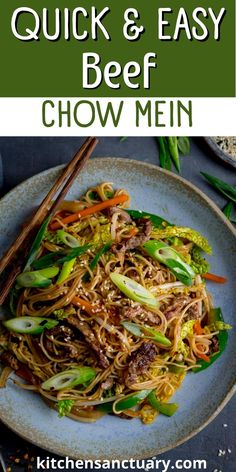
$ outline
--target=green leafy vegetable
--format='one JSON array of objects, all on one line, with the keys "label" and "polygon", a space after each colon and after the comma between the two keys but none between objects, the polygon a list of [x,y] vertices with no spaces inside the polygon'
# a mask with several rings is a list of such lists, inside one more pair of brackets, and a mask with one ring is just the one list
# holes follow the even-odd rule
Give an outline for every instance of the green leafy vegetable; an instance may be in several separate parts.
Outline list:
[{"label": "green leafy vegetable", "polygon": [[209,174],[202,172],[201,173],[201,174],[211,185],[212,186],[226,197],[233,202],[236,202],[236,188],[217,178]]},{"label": "green leafy vegetable", "polygon": [[150,240],[144,244],[143,247],[148,254],[152,257],[168,267],[172,273],[176,276],[176,278],[186,285],[191,285],[195,274],[192,268],[187,264],[183,261],[179,253],[174,249],[168,245],[162,242],[154,240]]},{"label": "green leafy vegetable", "polygon": [[192,268],[195,272],[197,274],[206,274],[210,269],[210,265],[202,255],[202,251],[199,247],[195,246],[194,246],[191,252],[191,262],[190,264]]},{"label": "green leafy vegetable", "polygon": [[24,334],[28,334],[37,335],[42,333],[44,329],[50,329],[58,325],[58,321],[49,318],[37,317],[23,316],[21,317],[17,317],[3,322],[4,326],[11,331]]},{"label": "green leafy vegetable", "polygon": [[60,238],[58,236],[58,231],[50,231],[47,229],[44,234],[43,241],[46,241],[50,242],[54,244],[60,244],[61,242]]},{"label": "green leafy vegetable", "polygon": [[147,398],[151,406],[158,411],[158,412],[167,416],[170,417],[177,411],[179,407],[178,404],[172,403],[165,403],[161,402],[158,400],[154,391],[150,392]]},{"label": "green leafy vegetable", "polygon": [[193,334],[193,328],[196,321],[197,320],[190,320],[186,322],[182,325],[182,326],[178,343],[178,352],[182,353],[185,356],[183,357],[187,357],[189,352],[189,348],[183,341],[184,339]]},{"label": "green leafy vegetable", "polygon": [[117,273],[110,273],[110,277],[112,281],[126,296],[132,300],[151,307],[157,307],[158,303],[156,299],[152,293],[141,285],[135,281],[121,274]]},{"label": "green leafy vegetable", "polygon": [[152,235],[155,239],[164,239],[175,236],[182,238],[187,239],[192,242],[197,246],[201,248],[202,250],[208,254],[212,254],[212,249],[209,244],[207,240],[207,239],[194,229],[186,227],[170,226],[165,227],[167,228],[153,230]]},{"label": "green leafy vegetable", "polygon": [[62,320],[68,317],[69,315],[74,314],[75,314],[75,309],[72,307],[68,307],[70,308],[62,309],[58,309],[53,311],[54,316],[58,319],[61,320]]},{"label": "green leafy vegetable", "polygon": [[134,323],[126,321],[121,321],[121,325],[128,331],[130,332],[135,336],[140,337],[145,339],[149,339],[153,340],[153,341],[166,346],[171,346],[171,341],[164,335],[153,328],[152,328],[147,325],[141,325]]},{"label": "green leafy vegetable", "polygon": [[81,367],[76,367],[66,370],[65,371],[55,375],[49,379],[42,383],[42,388],[45,390],[52,390],[70,389],[75,387],[78,385],[82,385],[92,381],[96,377],[96,372],[94,368],[88,367],[83,366]]},{"label": "green leafy vegetable", "polygon": [[60,418],[66,416],[69,412],[70,414],[72,407],[73,409],[74,402],[73,400],[59,400],[57,403],[57,409],[59,414],[58,415]]}]

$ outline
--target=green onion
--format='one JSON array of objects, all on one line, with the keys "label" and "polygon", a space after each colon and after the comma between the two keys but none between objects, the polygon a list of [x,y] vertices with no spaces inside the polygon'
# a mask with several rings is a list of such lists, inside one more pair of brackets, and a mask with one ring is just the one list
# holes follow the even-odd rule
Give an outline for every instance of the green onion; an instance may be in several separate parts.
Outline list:
[{"label": "green onion", "polygon": [[50,279],[56,276],[59,272],[59,268],[57,267],[50,267],[50,268],[29,272],[24,272],[17,277],[16,280],[17,284],[21,287],[27,287],[31,288],[32,287],[41,288],[48,287],[52,282]]},{"label": "green onion", "polygon": [[156,299],[152,293],[141,285],[135,281],[127,277],[117,273],[111,273],[110,277],[113,283],[129,298],[134,301],[147,305],[151,307],[157,307],[158,303]]},{"label": "green onion", "polygon": [[212,186],[226,197],[233,202],[236,202],[236,188],[217,178],[206,173],[202,172],[201,171],[201,175],[205,176],[204,177]]},{"label": "green onion", "polygon": [[158,331],[152,328],[147,325],[141,325],[134,323],[126,321],[122,321],[121,324],[126,330],[130,332],[135,336],[140,337],[144,339],[150,339],[156,342],[165,346],[171,346],[171,342],[168,338]]},{"label": "green onion", "polygon": [[232,201],[231,201],[227,202],[227,203],[222,210],[226,217],[230,220],[231,220],[232,210],[233,212],[233,206],[234,206]]},{"label": "green onion", "polygon": [[150,392],[150,390],[142,390],[131,394],[127,395],[120,399],[115,402],[114,403],[114,410],[117,412],[121,412],[124,410],[129,409],[134,407],[144,400],[148,395]]},{"label": "green onion", "polygon": [[[112,242],[108,242],[103,246],[101,248],[95,256],[89,265],[90,270],[93,271],[98,263],[102,255],[107,252],[110,248],[112,244]],[[90,275],[88,271],[83,277],[83,281],[87,283],[90,279]]]},{"label": "green onion", "polygon": [[171,416],[178,410],[178,404],[172,403],[165,403],[161,402],[157,399],[156,395],[153,390],[148,396],[147,398],[151,406],[155,409],[160,413],[170,417]]},{"label": "green onion", "polygon": [[24,271],[27,271],[30,267],[32,263],[36,258],[42,241],[46,232],[49,221],[50,221],[51,215],[49,215],[42,224],[33,243],[29,252]]},{"label": "green onion", "polygon": [[76,248],[80,246],[80,245],[77,239],[69,233],[64,231],[65,230],[58,230],[57,233],[57,235],[60,241],[66,245],[72,248]]},{"label": "green onion", "polygon": [[55,320],[49,318],[37,317],[23,316],[25,317],[17,317],[3,322],[4,326],[11,331],[24,334],[33,334],[37,335],[42,333],[44,329],[50,329],[58,325],[59,322]]},{"label": "green onion", "polygon": [[60,273],[56,283],[58,284],[62,284],[69,276],[71,272],[76,261],[76,258],[74,258],[69,261],[65,262],[64,263],[63,265]]},{"label": "green onion", "polygon": [[74,258],[78,257],[87,251],[91,246],[92,245],[87,244],[86,245],[70,249],[71,250],[63,251],[58,251],[50,253],[33,262],[32,267],[36,269],[40,269],[50,267],[50,266],[56,264],[54,263],[60,264],[64,264],[62,263],[67,262]]},{"label": "green onion", "polygon": [[167,142],[165,137],[158,137],[156,138],[159,146],[159,152],[160,166],[165,169],[170,170],[171,170],[171,166],[172,167],[170,154]]},{"label": "green onion", "polygon": [[143,245],[143,247],[149,255],[163,264],[167,266],[170,270],[176,277],[179,280],[186,285],[189,286],[192,284],[193,277],[195,276],[195,273],[191,267],[182,260],[178,252],[166,244],[155,240],[150,240]]},{"label": "green onion", "polygon": [[55,375],[49,379],[44,382],[41,386],[43,390],[51,390],[72,389],[78,385],[82,385],[92,381],[96,377],[96,372],[93,368],[89,367],[81,366],[83,367],[76,367],[66,370],[65,371]]},{"label": "green onion", "polygon": [[177,137],[167,137],[167,139],[169,147],[170,154],[175,166],[177,171],[180,172],[180,164],[178,148],[178,144]]}]

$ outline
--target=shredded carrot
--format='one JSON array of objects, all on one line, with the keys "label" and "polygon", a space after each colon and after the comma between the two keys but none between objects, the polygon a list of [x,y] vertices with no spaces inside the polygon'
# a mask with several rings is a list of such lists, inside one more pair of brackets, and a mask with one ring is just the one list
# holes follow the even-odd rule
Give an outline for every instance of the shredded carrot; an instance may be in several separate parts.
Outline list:
[{"label": "shredded carrot", "polygon": [[127,237],[127,239],[129,239],[137,234],[138,230],[136,227],[133,227],[130,231]]},{"label": "shredded carrot", "polygon": [[203,273],[203,278],[204,278],[208,280],[213,281],[213,282],[223,284],[227,282],[227,278],[222,277],[211,273],[205,273],[204,275]]},{"label": "shredded carrot", "polygon": [[197,354],[198,358],[200,358],[207,362],[210,362],[210,357],[203,353],[199,353]]},{"label": "shredded carrot", "polygon": [[[124,194],[122,194],[112,198],[104,201],[94,205],[86,208],[76,213],[70,215],[60,220],[62,224],[67,224],[72,223],[78,220],[83,217],[94,214],[112,206],[118,205],[118,204],[126,202],[129,198],[129,196]],[[54,230],[60,228],[61,226],[60,222],[55,222],[50,225],[50,229]]]},{"label": "shredded carrot", "polygon": [[87,301],[77,296],[74,296],[72,300],[72,304],[78,306],[82,307],[88,314],[93,315],[94,315],[95,309],[90,302]]},{"label": "shredded carrot", "polygon": [[194,332],[198,335],[204,334],[204,329],[202,328],[199,320],[197,320],[194,325]]}]

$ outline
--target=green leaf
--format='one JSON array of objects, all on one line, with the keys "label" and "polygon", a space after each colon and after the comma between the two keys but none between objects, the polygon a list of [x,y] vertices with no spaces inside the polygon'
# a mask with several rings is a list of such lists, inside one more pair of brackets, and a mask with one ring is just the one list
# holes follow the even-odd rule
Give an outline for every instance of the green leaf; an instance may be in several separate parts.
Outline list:
[{"label": "green leaf", "polygon": [[153,341],[166,346],[171,346],[171,341],[164,335],[163,334],[147,325],[141,325],[131,322],[125,321],[121,321],[121,324],[127,331],[131,332],[134,336],[141,337],[144,339],[149,339],[153,340]]},{"label": "green leaf", "polygon": [[170,154],[175,166],[177,171],[180,172],[180,164],[178,148],[178,144],[177,137],[167,137],[167,140],[169,147]]},{"label": "green leaf", "polygon": [[173,415],[178,409],[179,408],[178,404],[172,403],[167,403],[161,402],[157,399],[156,395],[153,390],[147,397],[150,404],[150,405],[160,413],[165,415],[169,417]]},{"label": "green leaf", "polygon": [[58,415],[60,418],[65,416],[66,414],[70,413],[71,409],[73,408],[74,402],[73,400],[59,400],[57,403],[57,409],[59,414]]},{"label": "green leaf", "polygon": [[115,402],[115,409],[117,412],[121,412],[124,410],[129,409],[134,407],[144,400],[148,395],[150,392],[150,390],[142,390],[128,395]]},{"label": "green leaf", "polygon": [[231,220],[232,210],[233,212],[233,206],[234,206],[232,201],[231,201],[227,202],[227,203],[222,210],[226,217],[230,220]]}]

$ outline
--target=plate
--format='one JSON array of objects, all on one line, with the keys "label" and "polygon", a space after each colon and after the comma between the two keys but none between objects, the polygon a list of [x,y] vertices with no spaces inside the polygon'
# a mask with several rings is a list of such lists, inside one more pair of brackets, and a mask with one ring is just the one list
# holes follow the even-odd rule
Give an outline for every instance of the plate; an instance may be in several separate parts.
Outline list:
[{"label": "plate", "polygon": [[[144,425],[138,420],[129,421],[110,416],[103,417],[98,423],[88,424],[75,422],[67,418],[59,419],[57,413],[46,406],[40,397],[31,392],[21,390],[9,380],[6,388],[0,391],[0,417],[5,424],[29,441],[55,453],[77,459],[110,459],[147,458],[175,447],[190,438],[210,422],[219,412],[230,398],[235,390],[236,356],[236,346],[234,333],[230,331],[227,349],[217,362],[207,370],[197,374],[189,374],[173,398],[180,406],[178,412],[170,419],[161,414],[151,426]],[[131,195],[131,207],[161,215],[166,219],[180,225],[191,226],[204,234],[213,246],[212,271],[227,277],[229,281],[225,286],[208,284],[215,301],[215,306],[221,306],[227,322],[233,324],[235,319],[234,299],[236,274],[236,231],[212,201],[192,185],[180,177],[149,164],[120,158],[100,158],[90,160],[86,168],[79,176],[69,193],[67,198],[77,198],[89,187],[104,181],[114,182],[115,187],[128,189]],[[46,171],[28,180],[13,190],[0,201],[0,246],[3,251],[17,233],[21,224],[40,201],[53,184],[63,167],[58,167]]]},{"label": "plate", "polygon": [[211,137],[204,137],[203,139],[207,145],[216,157],[222,160],[226,163],[236,168],[236,158],[234,158],[229,154],[223,151]]}]

